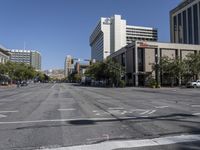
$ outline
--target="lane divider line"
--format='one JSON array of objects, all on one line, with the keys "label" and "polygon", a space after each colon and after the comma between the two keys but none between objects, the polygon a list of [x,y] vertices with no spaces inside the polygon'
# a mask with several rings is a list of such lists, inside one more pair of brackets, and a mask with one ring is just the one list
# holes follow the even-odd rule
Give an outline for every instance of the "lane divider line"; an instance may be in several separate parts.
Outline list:
[{"label": "lane divider line", "polygon": [[170,106],[168,106],[155,106],[155,108],[166,108]]},{"label": "lane divider line", "polygon": [[67,108],[65,109],[56,109],[59,111],[72,111],[77,109],[71,108]]},{"label": "lane divider line", "polygon": [[117,118],[82,118],[66,119],[60,119],[44,120],[38,120],[22,121],[16,121],[4,122],[0,122],[0,125],[7,124],[26,124],[37,123],[52,122],[67,122],[74,121],[83,120],[98,121],[109,121],[107,120],[116,121],[122,119],[133,119],[142,118],[140,117],[121,117]]},{"label": "lane divider line", "polygon": [[20,112],[17,110],[13,110],[15,111],[0,111],[0,113],[9,113]]}]

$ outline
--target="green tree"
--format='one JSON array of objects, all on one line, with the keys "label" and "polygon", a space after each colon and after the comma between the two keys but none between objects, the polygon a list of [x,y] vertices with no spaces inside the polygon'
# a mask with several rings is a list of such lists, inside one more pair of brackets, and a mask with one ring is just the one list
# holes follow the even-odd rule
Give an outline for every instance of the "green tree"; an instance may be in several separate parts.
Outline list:
[{"label": "green tree", "polygon": [[184,60],[186,65],[187,71],[187,75],[194,80],[195,80],[199,79],[200,75],[200,53],[194,54],[196,53],[192,54],[192,53],[188,55],[187,55],[185,60]]},{"label": "green tree", "polygon": [[5,74],[8,72],[7,69],[7,67],[3,64],[0,63],[0,74],[4,75]]},{"label": "green tree", "polygon": [[178,83],[180,86],[181,82],[181,79],[186,70],[186,66],[184,62],[180,58],[172,59],[168,57],[162,57],[160,61],[160,69],[164,77],[169,78],[170,80],[171,86],[174,86],[175,81],[177,80],[180,82]]},{"label": "green tree", "polygon": [[13,80],[24,80],[33,79],[35,77],[36,73],[35,69],[29,65],[28,65],[24,63],[16,63],[8,61],[8,62],[3,65],[1,63],[0,69],[0,73],[8,75],[11,79],[11,83],[12,81]]},{"label": "green tree", "polygon": [[114,84],[118,86],[121,82],[120,82],[122,74],[124,74],[124,69],[120,64],[115,61],[111,59],[108,59],[102,62],[97,62],[93,64],[86,70],[85,75],[94,79],[98,81],[103,80],[107,82],[107,84],[111,85]]}]

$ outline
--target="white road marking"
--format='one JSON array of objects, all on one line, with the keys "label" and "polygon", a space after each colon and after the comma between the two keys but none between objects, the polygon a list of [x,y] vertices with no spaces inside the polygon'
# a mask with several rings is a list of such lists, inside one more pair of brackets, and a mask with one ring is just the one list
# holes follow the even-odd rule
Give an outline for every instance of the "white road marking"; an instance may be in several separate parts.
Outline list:
[{"label": "white road marking", "polygon": [[167,145],[179,143],[191,142],[200,141],[200,136],[199,134],[195,134],[193,135],[185,135],[173,136],[158,138],[150,139],[134,140],[130,140],[112,141],[107,141],[100,143],[87,145],[83,145],[67,147],[53,148],[55,149],[50,148],[46,148],[42,150],[110,150],[119,149],[132,148],[145,147],[154,146]]},{"label": "white road marking", "polygon": [[145,111],[139,114],[141,114],[142,115],[147,113],[151,111],[150,110],[146,110],[148,111]]},{"label": "white road marking", "polygon": [[166,108],[170,106],[168,106],[155,106],[155,108]]},{"label": "white road marking", "polygon": [[122,115],[127,113],[127,111],[122,111],[121,113]]},{"label": "white road marking", "polygon": [[66,119],[61,119],[45,120],[38,120],[22,121],[16,121],[4,122],[0,122],[0,125],[5,124],[26,124],[37,123],[52,122],[68,122],[73,121],[84,120],[99,121],[107,121],[111,120],[112,121],[116,120],[116,121],[120,119],[132,119],[141,118],[139,117],[120,117],[116,118],[82,118]]},{"label": "white road marking", "polygon": [[145,109],[133,109],[130,111],[145,111]]},{"label": "white road marking", "polygon": [[148,118],[150,116],[140,116],[143,118]]},{"label": "white road marking", "polygon": [[200,113],[193,113],[192,115],[198,116],[199,114],[200,116]]},{"label": "white road marking", "polygon": [[93,110],[92,112],[99,112],[97,110]]},{"label": "white road marking", "polygon": [[191,105],[191,107],[200,107],[200,105]]},{"label": "white road marking", "polygon": [[56,84],[55,84],[50,88],[54,88]]},{"label": "white road marking", "polygon": [[1,114],[0,113],[0,118],[4,118],[8,116]]},{"label": "white road marking", "polygon": [[155,110],[150,111],[148,114],[152,114],[157,111]]},{"label": "white road marking", "polygon": [[65,109],[58,109],[58,111],[72,111],[77,109],[71,108],[67,108]]},{"label": "white road marking", "polygon": [[125,108],[121,107],[112,107],[107,109],[111,110],[123,110]]},{"label": "white road marking", "polygon": [[9,113],[20,112],[17,110],[13,110],[15,111],[0,111],[0,113]]}]

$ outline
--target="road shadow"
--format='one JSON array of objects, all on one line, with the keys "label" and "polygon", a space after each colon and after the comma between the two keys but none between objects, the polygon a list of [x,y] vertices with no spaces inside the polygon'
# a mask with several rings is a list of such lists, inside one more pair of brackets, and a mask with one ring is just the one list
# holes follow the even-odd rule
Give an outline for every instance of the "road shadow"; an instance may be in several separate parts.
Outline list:
[{"label": "road shadow", "polygon": [[68,121],[66,122],[73,125],[95,125],[96,123],[107,122],[114,122],[131,121],[143,121],[141,122],[149,121],[160,120],[167,121],[171,121],[186,122],[197,123],[199,122],[184,120],[179,120],[184,118],[187,117],[198,117],[190,114],[176,113],[175,114],[165,115],[160,116],[146,117],[128,117],[120,118],[115,116],[111,116],[114,118],[108,118],[100,119],[102,118],[94,119],[84,119]]},{"label": "road shadow", "polygon": [[76,120],[70,121],[67,123],[74,125],[92,125],[96,124],[96,121],[84,119],[82,120]]}]

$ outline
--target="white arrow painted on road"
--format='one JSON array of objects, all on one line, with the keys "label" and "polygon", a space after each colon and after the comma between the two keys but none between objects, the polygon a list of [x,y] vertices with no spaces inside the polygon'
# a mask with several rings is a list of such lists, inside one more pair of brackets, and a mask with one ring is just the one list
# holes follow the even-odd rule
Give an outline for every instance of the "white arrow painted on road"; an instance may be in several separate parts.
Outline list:
[{"label": "white arrow painted on road", "polygon": [[[13,110],[15,111],[0,111],[0,113],[13,113],[18,112],[18,110]],[[0,118],[4,118],[8,116],[7,115],[1,114],[0,114]]]}]

